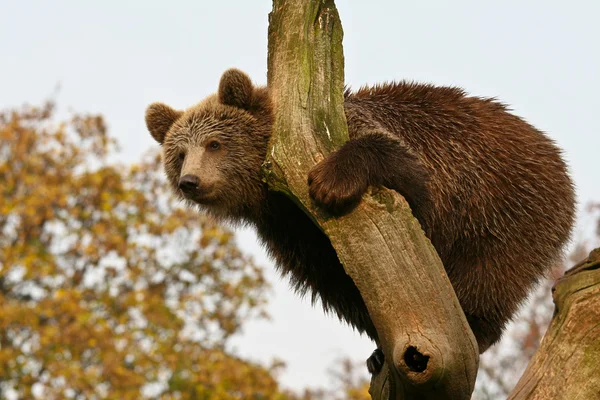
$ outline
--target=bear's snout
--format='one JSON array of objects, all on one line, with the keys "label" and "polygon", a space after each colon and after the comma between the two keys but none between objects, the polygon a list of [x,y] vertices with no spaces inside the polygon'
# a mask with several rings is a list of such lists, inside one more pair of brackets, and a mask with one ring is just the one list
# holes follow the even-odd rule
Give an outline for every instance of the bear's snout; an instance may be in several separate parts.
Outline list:
[{"label": "bear's snout", "polygon": [[192,194],[198,190],[200,184],[200,180],[197,176],[188,174],[180,178],[178,185],[181,190],[186,194]]},{"label": "bear's snout", "polygon": [[179,179],[178,186],[186,198],[198,203],[205,204],[211,201],[214,190],[215,183],[209,179],[201,180],[200,177],[194,174],[185,174]]}]

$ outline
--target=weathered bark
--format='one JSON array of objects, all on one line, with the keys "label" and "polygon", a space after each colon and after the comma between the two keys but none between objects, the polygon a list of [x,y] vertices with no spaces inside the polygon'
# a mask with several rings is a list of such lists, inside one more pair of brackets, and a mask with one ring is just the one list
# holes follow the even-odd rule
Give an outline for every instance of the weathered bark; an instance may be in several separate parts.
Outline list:
[{"label": "weathered bark", "polygon": [[328,153],[348,139],[347,129],[343,107],[343,69],[342,28],[333,1],[321,0],[274,0],[269,27],[268,83],[276,110],[273,139],[265,167],[265,175],[271,189],[284,192],[306,211],[329,237],[346,271],[355,282],[366,304],[379,336],[381,346],[388,363],[372,383],[371,392],[374,399],[469,399],[473,390],[478,364],[478,348],[440,260],[403,198],[396,193],[385,189],[376,189],[365,197],[357,209],[345,217],[333,218],[313,206],[308,196],[307,177],[309,170]]},{"label": "weathered bark", "polygon": [[600,248],[591,252],[587,260],[568,271],[553,287],[553,296],[555,304],[555,313],[550,325],[538,349],[509,398],[513,400],[551,399],[556,400],[579,400],[600,399]]}]

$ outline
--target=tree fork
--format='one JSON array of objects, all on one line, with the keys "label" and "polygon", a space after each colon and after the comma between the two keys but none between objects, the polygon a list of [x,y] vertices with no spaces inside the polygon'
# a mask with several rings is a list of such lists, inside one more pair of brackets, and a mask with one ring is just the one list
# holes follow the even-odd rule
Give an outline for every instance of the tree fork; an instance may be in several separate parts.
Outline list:
[{"label": "tree fork", "polygon": [[307,179],[309,170],[328,153],[349,139],[343,106],[344,64],[342,44],[343,31],[333,0],[274,0],[269,21],[268,84],[275,111],[273,136],[263,171],[271,189],[283,192],[296,202],[329,237],[347,273],[357,285],[378,333],[380,345],[386,357],[386,365],[372,381],[370,391],[373,399],[468,399],[473,391],[478,363],[478,347],[439,258],[404,199],[395,192],[380,188],[372,188],[355,211],[342,217],[333,218],[312,204],[308,194]]}]

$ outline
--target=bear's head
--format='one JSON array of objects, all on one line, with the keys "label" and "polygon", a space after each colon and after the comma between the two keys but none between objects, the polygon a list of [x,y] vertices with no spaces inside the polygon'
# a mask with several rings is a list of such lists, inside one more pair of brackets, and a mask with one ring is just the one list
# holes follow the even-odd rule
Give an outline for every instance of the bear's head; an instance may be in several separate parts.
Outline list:
[{"label": "bear's head", "polygon": [[267,89],[263,87],[254,87],[248,76],[239,70],[231,69],[223,74],[217,92],[196,105],[184,111],[179,111],[160,103],[151,104],[146,111],[146,124],[152,136],[162,147],[165,172],[174,191],[179,197],[199,206],[217,217],[238,220],[248,216],[266,196],[266,187],[261,178],[261,166],[265,158],[272,125],[271,108]]}]

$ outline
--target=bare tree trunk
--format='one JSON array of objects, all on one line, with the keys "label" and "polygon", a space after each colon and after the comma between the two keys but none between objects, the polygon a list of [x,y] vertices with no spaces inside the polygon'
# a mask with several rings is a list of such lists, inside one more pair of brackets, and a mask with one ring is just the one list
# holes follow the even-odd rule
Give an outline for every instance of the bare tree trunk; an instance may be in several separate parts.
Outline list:
[{"label": "bare tree trunk", "polygon": [[378,189],[367,195],[357,209],[345,217],[333,218],[314,207],[308,196],[307,177],[309,170],[328,153],[348,139],[343,103],[343,68],[342,29],[334,2],[330,0],[274,0],[269,22],[268,84],[275,107],[274,133],[265,167],[265,175],[271,189],[285,193],[301,207],[329,237],[346,271],[355,282],[366,304],[377,331],[388,364],[372,382],[371,393],[374,399],[468,399],[473,391],[478,363],[477,345],[440,260],[403,198],[393,191]]},{"label": "bare tree trunk", "polygon": [[557,400],[583,400],[600,399],[600,248],[591,252],[588,259],[566,272],[553,288],[553,295],[555,306],[554,316],[541,344],[515,388],[510,394],[509,399],[516,400],[550,399]]}]

